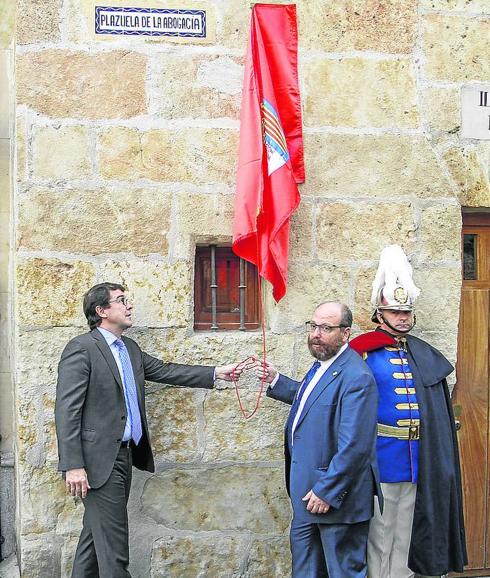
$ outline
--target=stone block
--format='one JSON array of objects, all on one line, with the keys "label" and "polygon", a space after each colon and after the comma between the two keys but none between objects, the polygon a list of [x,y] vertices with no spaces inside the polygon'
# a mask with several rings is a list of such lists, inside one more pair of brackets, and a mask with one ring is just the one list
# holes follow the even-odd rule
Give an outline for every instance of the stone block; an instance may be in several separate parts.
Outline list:
[{"label": "stone block", "polygon": [[22,553],[22,578],[40,578],[41,576],[60,577],[60,572],[59,566],[60,560],[60,555],[59,548],[54,533],[44,534],[38,535],[34,532],[33,535],[27,535],[21,536],[19,547]]},{"label": "stone block", "polygon": [[23,497],[23,508],[21,520],[20,519],[22,535],[33,534],[41,535],[56,530],[58,518],[64,511],[69,511],[72,515],[76,507],[76,500],[67,493],[65,485],[60,473],[52,466],[41,468],[32,467],[22,464],[21,489]]},{"label": "stone block", "polygon": [[[414,243],[416,227],[412,203],[395,202],[387,203],[371,203],[333,202],[327,203],[320,207],[317,222],[317,254],[320,259],[329,260],[336,257],[348,260],[377,259],[383,247],[393,243],[402,244],[410,253]],[[352,224],[347,228],[346,224]]]},{"label": "stone block", "polygon": [[489,12],[488,0],[419,0],[420,8],[428,10],[452,11],[474,13],[481,13],[488,14]]},{"label": "stone block", "polygon": [[198,401],[195,392],[187,388],[183,389],[177,388],[165,387],[146,393],[146,408],[151,435],[152,445],[156,459],[168,462],[177,462],[196,461],[201,453],[198,444]]},{"label": "stone block", "polygon": [[296,261],[304,263],[311,260],[314,250],[314,205],[307,200],[309,199],[303,199],[292,217],[290,227],[289,254],[290,261]]},{"label": "stone block", "polygon": [[[206,11],[206,34],[204,38],[197,38],[182,36],[147,36],[95,34],[95,13],[94,6],[99,5],[95,0],[67,0],[67,15],[66,22],[67,34],[70,41],[81,43],[109,43],[114,42],[119,45],[125,43],[132,48],[136,45],[163,43],[164,44],[186,44],[199,45],[214,44],[216,37],[216,14],[213,0],[125,0],[124,7],[150,8],[157,9],[179,9],[202,10]],[[104,0],[103,6],[108,7],[112,6],[121,7],[121,0]]]},{"label": "stone block", "polygon": [[192,294],[191,277],[188,263],[183,261],[168,263],[160,261],[120,261],[110,260],[101,264],[98,270],[98,277],[104,281],[119,283],[126,287],[134,304],[133,322],[136,326],[145,327],[186,327],[189,322],[190,302]]},{"label": "stone block", "polygon": [[189,118],[239,118],[243,72],[242,59],[234,58],[227,56],[194,56],[188,55],[184,60],[180,54],[163,54],[154,59],[153,67],[156,78],[156,87],[152,93],[153,107],[157,113],[166,118],[174,119]]},{"label": "stone block", "polygon": [[42,450],[47,464],[57,467],[58,459],[58,449],[54,416],[54,406],[51,412],[53,417],[44,424],[42,435]]},{"label": "stone block", "polygon": [[20,205],[18,231],[18,243],[21,248],[32,250],[40,250],[67,251],[74,254],[101,254],[127,252],[140,256],[146,256],[152,253],[166,255],[168,251],[168,237],[170,226],[171,198],[170,194],[148,189],[102,189],[90,190],[33,188],[20,197]]},{"label": "stone block", "polygon": [[[204,405],[204,415],[206,423],[206,440],[203,460],[208,461],[261,461],[282,460],[284,455],[283,442],[284,425],[291,406],[266,398],[265,393],[267,386],[265,383],[264,392],[258,411],[252,419],[246,421],[240,412],[235,391],[230,390],[222,391],[214,391],[207,395]],[[255,406],[259,391],[259,383],[255,391],[247,391],[239,389],[241,399],[246,413],[250,414]]]},{"label": "stone block", "polygon": [[459,130],[461,123],[461,102],[460,89],[450,88],[428,87],[425,91],[423,101],[426,111],[426,117],[431,131],[443,131],[454,134]]},{"label": "stone block", "polygon": [[218,128],[168,129],[157,129],[144,132],[127,128],[111,128],[101,133],[99,141],[99,158],[101,175],[105,178],[121,180],[149,179],[164,182],[189,182],[198,185],[218,183],[230,186],[235,182],[235,166],[238,143],[238,131]]},{"label": "stone block", "polygon": [[238,466],[170,470],[152,477],[146,483],[141,498],[142,507],[145,514],[161,525],[171,530],[210,531],[248,531],[259,534],[284,532],[289,525],[290,517],[289,501],[284,487],[282,467]]},{"label": "stone block", "polygon": [[418,235],[418,256],[419,262],[426,262],[430,263],[444,261],[454,261],[460,259],[461,251],[461,206],[454,204],[452,205],[434,205],[424,207],[422,211]]},{"label": "stone block", "polygon": [[77,325],[85,326],[86,321],[83,315],[82,306],[82,299],[84,294],[94,283],[94,269],[91,264],[83,262],[64,262],[59,260],[35,258],[18,262],[16,274],[16,322],[22,326],[44,327]]},{"label": "stone block", "polygon": [[146,56],[134,52],[118,50],[106,52],[93,53],[48,49],[37,52],[28,52],[18,56],[16,68],[17,92],[17,104],[24,104],[47,116],[54,118],[115,119],[124,119],[147,113],[146,103],[145,80],[147,63]]},{"label": "stone block", "polygon": [[152,547],[150,574],[151,578],[158,578],[164,576],[168,578],[194,578],[198,577],[207,578],[231,578],[240,575],[241,564],[247,544],[246,538],[235,536],[221,536],[215,540],[205,536],[178,536],[167,535],[156,539]]},{"label": "stone block", "polygon": [[[288,288],[286,295],[278,306],[268,304],[268,319],[271,331],[278,333],[283,333],[297,330],[303,333],[305,321],[309,320],[316,306],[324,301],[331,300],[349,301],[350,293],[350,286],[352,275],[348,267],[343,267],[332,264],[319,264],[317,260],[311,266],[304,263],[290,263],[289,269]],[[328,261],[336,256],[349,258],[347,253],[342,249],[337,253],[338,244],[333,250],[323,251],[323,246],[319,246],[317,259],[322,260]],[[339,244],[339,238],[334,235],[331,243]],[[317,238],[320,237],[319,228],[317,228]]]},{"label": "stone block", "polygon": [[245,52],[247,44],[249,32],[251,11],[250,4],[246,4],[241,0],[228,0],[222,5],[221,26],[218,30],[217,35],[217,44],[233,49],[240,48]]},{"label": "stone block", "polygon": [[16,42],[19,44],[29,44],[41,42],[57,42],[60,38],[60,27],[61,17],[60,12],[62,4],[62,0],[18,0],[17,5],[16,30]]},{"label": "stone block", "polygon": [[16,3],[8,0],[5,0],[0,3],[0,49],[8,49],[11,45],[14,36],[16,12],[17,7]]},{"label": "stone block", "polygon": [[414,70],[409,59],[395,60],[370,60],[358,58],[347,58],[339,60],[313,58],[304,63],[303,68],[305,86],[304,95],[304,123],[308,128],[320,125],[354,127],[417,128],[419,121]]},{"label": "stone block", "polygon": [[286,536],[253,540],[250,550],[245,574],[243,578],[267,578],[288,576],[291,568],[291,555],[289,545],[289,541]]},{"label": "stone block", "polygon": [[448,15],[428,14],[423,17],[423,49],[426,57],[425,74],[428,78],[441,81],[463,82],[474,80],[482,82],[490,80],[490,62],[486,56],[490,50],[490,20]]},{"label": "stone block", "polygon": [[62,546],[62,561],[65,555],[67,559],[66,562],[74,556],[77,542],[82,528],[84,509],[82,500],[73,498],[67,502],[65,508],[59,513],[56,528],[56,535],[64,538],[65,542]]},{"label": "stone block", "polygon": [[35,463],[39,466],[39,461],[40,446],[38,421],[40,417],[38,410],[39,404],[35,402],[30,398],[18,399],[16,402],[16,443],[20,461],[27,467]]},{"label": "stone block", "polygon": [[[10,213],[10,148],[11,140],[6,138],[0,138],[0,215],[6,214]],[[9,228],[2,228],[0,235],[1,238],[8,238],[9,234]]]},{"label": "stone block", "polygon": [[58,447],[57,443],[55,419],[54,415],[55,407],[55,400],[51,393],[45,393],[42,397],[42,406],[40,409],[42,420],[42,435],[43,455],[47,464],[52,465],[57,469],[58,461]]},{"label": "stone block", "polygon": [[69,537],[62,543],[61,548],[60,560],[61,576],[66,577],[71,576],[73,565],[74,557],[78,541],[78,537]]},{"label": "stone block", "polygon": [[51,399],[54,399],[57,376],[57,367],[63,350],[70,339],[88,330],[88,326],[83,327],[59,327],[48,329],[29,331],[19,330],[16,346],[18,354],[16,367],[18,386],[18,396],[24,400],[35,399],[42,392],[50,394]]},{"label": "stone block", "polygon": [[374,309],[371,303],[372,284],[376,275],[377,265],[374,267],[361,267],[356,274],[355,285],[355,292],[353,312],[354,323],[362,332],[374,329],[377,326],[370,320]]},{"label": "stone block", "polygon": [[457,334],[457,330],[459,318],[459,307],[462,277],[460,267],[448,267],[428,268],[422,265],[414,268],[414,280],[417,286],[421,289],[421,293],[416,303],[417,317],[417,327],[419,332],[436,330],[443,327],[449,335],[453,336]]},{"label": "stone block", "polygon": [[458,189],[457,196],[462,206],[475,207],[481,207],[490,206],[490,185],[488,172],[485,163],[481,162],[477,149],[471,146],[461,148],[459,147],[452,147],[445,151],[443,158],[446,162],[449,172]]},{"label": "stone block", "polygon": [[33,158],[32,162],[33,178],[38,179],[54,179],[65,180],[80,179],[88,177],[92,170],[90,155],[89,132],[86,127],[73,125],[74,126],[56,126],[40,127],[33,131]]},{"label": "stone block", "polygon": [[308,178],[302,189],[302,194],[323,197],[357,198],[362,197],[396,199],[403,196],[414,196],[422,198],[447,196],[450,185],[440,165],[433,149],[425,138],[389,135],[376,136],[364,135],[307,134],[305,140],[305,160],[309,169]]},{"label": "stone block", "polygon": [[372,51],[399,54],[411,52],[415,44],[417,19],[417,2],[413,0],[391,0],[385,3],[378,0],[341,0],[333,3],[328,0],[311,0],[298,5],[299,35],[302,48],[329,52],[364,51]]},{"label": "stone block", "polygon": [[173,246],[174,257],[187,259],[194,262],[196,244],[207,244],[221,240],[229,244],[231,240],[234,215],[234,199],[233,195],[186,193],[176,194],[176,217],[175,221],[176,235],[175,242]]}]

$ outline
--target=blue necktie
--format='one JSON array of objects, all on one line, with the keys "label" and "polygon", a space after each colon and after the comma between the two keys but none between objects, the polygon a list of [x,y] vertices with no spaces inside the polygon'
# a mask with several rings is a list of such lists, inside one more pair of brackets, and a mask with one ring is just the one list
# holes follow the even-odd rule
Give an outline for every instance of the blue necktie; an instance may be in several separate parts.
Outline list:
[{"label": "blue necktie", "polygon": [[135,380],[132,366],[127,349],[124,343],[120,338],[114,341],[118,349],[123,372],[123,380],[125,397],[129,420],[131,428],[131,437],[137,446],[142,436],[142,427]]},{"label": "blue necktie", "polygon": [[288,421],[288,442],[291,451],[292,443],[292,426],[296,415],[300,405],[301,399],[309,383],[310,383],[319,367],[321,365],[319,361],[315,361],[310,369],[307,373],[302,383],[297,392],[294,400],[292,405]]}]

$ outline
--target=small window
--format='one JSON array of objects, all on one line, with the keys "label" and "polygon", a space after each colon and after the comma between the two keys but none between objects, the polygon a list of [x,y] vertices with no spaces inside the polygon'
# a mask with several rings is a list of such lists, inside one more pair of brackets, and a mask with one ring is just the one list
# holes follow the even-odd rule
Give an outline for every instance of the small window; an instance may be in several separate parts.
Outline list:
[{"label": "small window", "polygon": [[213,245],[205,247],[196,246],[195,269],[194,304],[194,330],[247,330],[256,329],[260,327],[257,273],[256,267],[235,255],[230,247],[220,247]]},{"label": "small window", "polygon": [[463,276],[464,280],[477,280],[477,247],[478,235],[474,234],[463,234]]}]

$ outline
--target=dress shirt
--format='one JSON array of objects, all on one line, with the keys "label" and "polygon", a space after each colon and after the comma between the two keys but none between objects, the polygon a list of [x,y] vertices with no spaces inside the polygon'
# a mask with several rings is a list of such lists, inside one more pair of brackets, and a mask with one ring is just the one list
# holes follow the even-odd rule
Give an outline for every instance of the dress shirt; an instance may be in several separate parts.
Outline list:
[{"label": "dress shirt", "polygon": [[[115,343],[116,340],[119,339],[116,335],[109,331],[103,328],[97,327],[98,331],[102,334],[107,343],[116,362],[120,375],[123,386],[124,388],[124,380],[122,366],[117,345]],[[129,441],[131,438],[131,425],[129,419],[127,419],[122,440],[125,441]],[[129,410],[127,413],[129,414]],[[126,401],[126,395],[125,398]]]}]

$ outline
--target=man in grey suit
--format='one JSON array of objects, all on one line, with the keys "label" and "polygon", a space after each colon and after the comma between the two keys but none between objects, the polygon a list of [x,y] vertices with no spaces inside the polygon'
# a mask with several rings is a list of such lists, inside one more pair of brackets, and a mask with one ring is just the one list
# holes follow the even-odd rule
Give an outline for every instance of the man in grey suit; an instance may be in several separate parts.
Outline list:
[{"label": "man in grey suit", "polygon": [[91,331],[71,340],[64,349],[59,363],[55,413],[59,458],[59,470],[63,472],[68,492],[83,499],[85,510],[82,529],[75,557],[72,578],[131,578],[128,570],[129,560],[127,505],[131,483],[132,467],[153,472],[154,466],[146,415],[144,386],[145,380],[191,387],[212,388],[216,378],[230,381],[235,365],[218,367],[194,366],[162,362],[142,351],[133,339],[122,336],[124,330],[132,326],[132,305],[125,294],[125,288],[119,284],[101,283],[91,288],[84,296],[83,308]]}]

